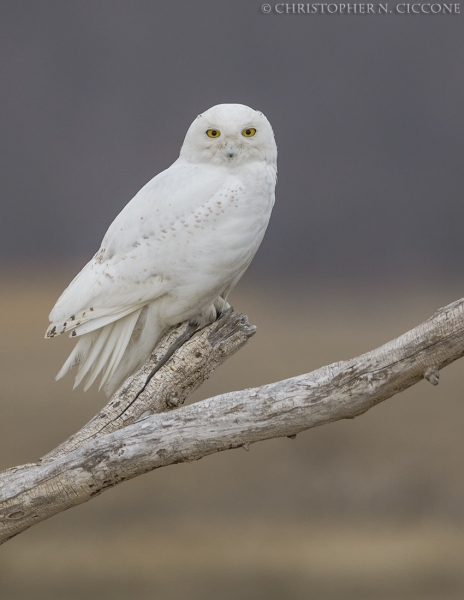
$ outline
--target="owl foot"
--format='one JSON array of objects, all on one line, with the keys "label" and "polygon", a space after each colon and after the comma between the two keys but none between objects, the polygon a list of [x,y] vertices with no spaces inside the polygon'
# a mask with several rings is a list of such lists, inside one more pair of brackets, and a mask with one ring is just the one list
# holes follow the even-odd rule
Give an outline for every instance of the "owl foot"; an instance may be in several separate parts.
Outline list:
[{"label": "owl foot", "polygon": [[231,306],[225,299],[220,296],[215,300],[214,305],[215,310],[216,308],[217,318],[220,318]]}]

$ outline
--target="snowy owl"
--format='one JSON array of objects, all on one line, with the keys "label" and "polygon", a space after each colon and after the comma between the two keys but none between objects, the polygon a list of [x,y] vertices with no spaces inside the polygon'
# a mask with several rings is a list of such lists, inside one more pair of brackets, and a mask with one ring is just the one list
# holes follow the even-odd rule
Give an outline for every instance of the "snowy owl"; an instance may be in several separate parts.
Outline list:
[{"label": "snowy owl", "polygon": [[46,333],[47,339],[66,332],[81,338],[56,377],[61,379],[73,366],[79,366],[74,388],[86,377],[85,391],[101,373],[101,386],[109,396],[145,362],[162,335],[173,325],[189,320],[201,326],[213,321],[226,304],[228,295],[250,264],[264,236],[274,203],[277,150],[271,125],[262,113],[240,104],[222,104],[211,108],[197,117],[188,130],[178,159],[167,169],[148,182],[123,209],[110,226],[98,251],[64,291],[50,314],[50,325]]}]

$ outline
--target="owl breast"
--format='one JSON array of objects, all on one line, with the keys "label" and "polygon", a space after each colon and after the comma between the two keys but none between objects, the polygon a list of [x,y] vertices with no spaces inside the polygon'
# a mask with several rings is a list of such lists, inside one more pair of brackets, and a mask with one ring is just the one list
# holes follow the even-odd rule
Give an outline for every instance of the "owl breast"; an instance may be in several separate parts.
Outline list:
[{"label": "owl breast", "polygon": [[[168,251],[171,244],[182,248],[175,265],[171,265],[170,273],[172,290],[163,301],[162,318],[168,323],[179,323],[179,314],[185,319],[192,317],[199,306],[203,308],[209,305],[219,296],[227,295],[238,281],[249,265],[261,243],[269,221],[274,202],[275,170],[265,164],[256,163],[243,168],[240,173],[228,173],[220,189],[192,212],[184,215],[165,235],[166,250],[172,258],[173,252]],[[182,243],[177,245],[180,237]]]}]

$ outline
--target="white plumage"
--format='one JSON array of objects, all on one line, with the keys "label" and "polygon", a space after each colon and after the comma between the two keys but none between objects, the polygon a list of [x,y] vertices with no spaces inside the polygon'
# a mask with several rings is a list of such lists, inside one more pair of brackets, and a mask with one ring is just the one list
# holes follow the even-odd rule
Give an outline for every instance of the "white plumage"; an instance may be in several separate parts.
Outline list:
[{"label": "white plumage", "polygon": [[66,332],[81,338],[56,378],[62,378],[71,367],[78,366],[75,387],[87,376],[86,390],[101,373],[101,385],[109,396],[132,373],[144,363],[160,338],[169,327],[188,319],[205,324],[216,318],[216,309],[224,306],[229,293],[248,267],[264,236],[274,202],[277,151],[271,126],[263,114],[244,105],[225,104],[215,106],[197,117],[188,130],[178,160],[144,186],[119,214],[109,228],[99,250],[65,290],[52,310],[46,338]]}]

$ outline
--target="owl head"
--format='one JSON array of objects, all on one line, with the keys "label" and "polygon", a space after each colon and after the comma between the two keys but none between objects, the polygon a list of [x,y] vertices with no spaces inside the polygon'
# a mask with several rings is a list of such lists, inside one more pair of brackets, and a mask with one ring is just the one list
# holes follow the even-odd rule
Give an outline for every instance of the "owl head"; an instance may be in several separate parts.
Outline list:
[{"label": "owl head", "polygon": [[262,113],[242,104],[221,104],[213,107],[198,116],[188,130],[181,150],[180,157],[190,162],[209,163],[234,167],[256,161],[262,161],[274,166],[276,165],[277,151],[273,130],[268,120]]}]

